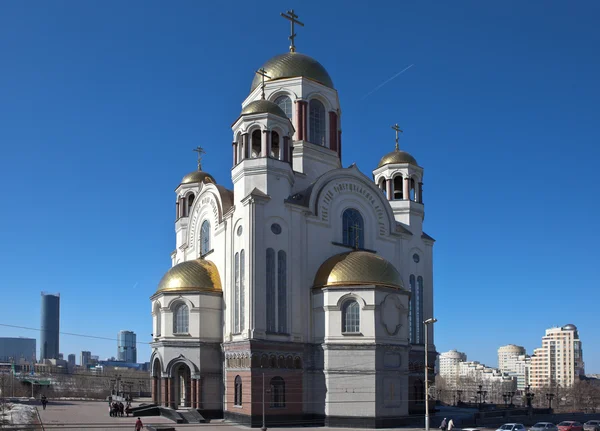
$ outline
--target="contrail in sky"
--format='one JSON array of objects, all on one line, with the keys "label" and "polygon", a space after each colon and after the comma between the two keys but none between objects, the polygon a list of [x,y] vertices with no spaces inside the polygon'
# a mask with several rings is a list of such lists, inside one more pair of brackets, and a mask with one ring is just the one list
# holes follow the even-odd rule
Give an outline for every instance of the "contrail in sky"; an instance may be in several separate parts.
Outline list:
[{"label": "contrail in sky", "polygon": [[388,79],[376,87],[364,96],[363,96],[361,100],[365,99],[372,94],[377,91],[382,87],[400,75],[415,65],[411,64],[405,68]]},{"label": "contrail in sky", "polygon": [[139,282],[136,282],[133,286],[132,290],[133,289],[135,289],[138,285]]}]

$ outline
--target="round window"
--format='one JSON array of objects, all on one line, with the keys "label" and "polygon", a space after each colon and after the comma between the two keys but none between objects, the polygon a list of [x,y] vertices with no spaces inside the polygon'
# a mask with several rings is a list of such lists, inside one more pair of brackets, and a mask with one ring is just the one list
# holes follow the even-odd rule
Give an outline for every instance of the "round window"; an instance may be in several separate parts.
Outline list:
[{"label": "round window", "polygon": [[413,259],[415,263],[419,263],[420,259],[419,255],[415,253],[414,255],[413,253]]},{"label": "round window", "polygon": [[243,231],[243,229],[241,225],[237,228],[237,235],[240,236],[242,235]]},{"label": "round window", "polygon": [[271,226],[271,230],[275,235],[279,235],[282,231],[282,229],[280,225],[276,223],[273,223]]}]

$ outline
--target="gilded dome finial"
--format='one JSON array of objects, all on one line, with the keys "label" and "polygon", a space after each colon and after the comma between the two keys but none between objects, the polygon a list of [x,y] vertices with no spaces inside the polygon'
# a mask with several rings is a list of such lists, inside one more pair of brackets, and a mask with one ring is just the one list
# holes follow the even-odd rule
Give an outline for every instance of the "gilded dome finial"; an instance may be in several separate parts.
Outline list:
[{"label": "gilded dome finial", "polygon": [[255,72],[256,74],[261,76],[262,80],[261,86],[262,94],[262,100],[265,100],[265,78],[271,79],[271,77],[267,75],[266,70],[263,68],[262,68]]},{"label": "gilded dome finial", "polygon": [[403,134],[403,130],[401,130],[397,123],[393,126],[392,125],[392,129],[395,130],[395,150],[398,151],[399,151],[399,132]]},{"label": "gilded dome finial", "polygon": [[202,161],[202,154],[206,154],[205,150],[201,147],[199,146],[192,150],[195,152],[197,152],[197,159],[198,171],[201,171],[202,169],[201,165]]},{"label": "gilded dome finial", "polygon": [[280,15],[291,22],[291,34],[289,37],[291,44],[289,48],[291,53],[296,51],[294,42],[296,35],[294,31],[294,25],[297,24],[303,27],[305,27],[303,23],[297,20],[298,16],[298,15],[295,14],[293,9],[291,10],[290,10],[285,13],[281,13]]}]

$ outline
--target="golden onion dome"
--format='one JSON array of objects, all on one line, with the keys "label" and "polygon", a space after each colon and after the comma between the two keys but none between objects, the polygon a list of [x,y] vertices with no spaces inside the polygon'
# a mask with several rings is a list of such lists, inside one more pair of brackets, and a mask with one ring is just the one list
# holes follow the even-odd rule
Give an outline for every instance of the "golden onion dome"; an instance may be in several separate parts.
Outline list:
[{"label": "golden onion dome", "polygon": [[399,164],[408,163],[413,165],[418,166],[418,164],[415,158],[407,152],[400,150],[395,150],[382,157],[378,165],[378,169],[379,168],[385,165],[392,164]]},{"label": "golden onion dome", "polygon": [[314,288],[338,286],[376,285],[401,289],[404,287],[400,274],[392,264],[382,257],[372,252],[362,251],[357,250],[332,256],[323,263],[317,272],[314,282]]},{"label": "golden onion dome", "polygon": [[[267,61],[262,67],[269,78],[264,80],[267,82],[281,79],[297,77],[302,77],[310,79],[330,88],[334,88],[333,81],[324,67],[316,60],[306,55],[295,52],[287,52],[276,56]],[[262,76],[255,74],[251,87],[251,91],[260,86],[262,81]]]},{"label": "golden onion dome", "polygon": [[283,118],[288,119],[288,118],[284,111],[278,105],[273,102],[264,99],[260,99],[249,103],[246,107],[244,107],[240,115],[249,115],[254,114],[267,113],[275,115]]},{"label": "golden onion dome", "polygon": [[197,259],[188,261],[182,262],[174,266],[163,276],[158,285],[157,293],[169,293],[191,291],[222,291],[220,277],[216,266],[213,262],[202,259]]},{"label": "golden onion dome", "polygon": [[186,174],[181,181],[181,184],[202,183],[211,183],[216,184],[215,179],[209,173],[199,170]]}]

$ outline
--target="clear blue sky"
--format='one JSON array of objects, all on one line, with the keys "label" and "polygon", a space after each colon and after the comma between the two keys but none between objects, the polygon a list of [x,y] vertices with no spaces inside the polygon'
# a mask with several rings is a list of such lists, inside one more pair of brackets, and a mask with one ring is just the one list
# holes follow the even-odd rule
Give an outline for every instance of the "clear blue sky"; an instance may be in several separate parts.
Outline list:
[{"label": "clear blue sky", "polygon": [[[436,341],[439,352],[456,347],[472,358],[495,366],[497,346],[508,343],[523,344],[529,352],[538,346],[546,328],[571,322],[579,326],[588,372],[600,372],[600,345],[597,330],[599,285],[598,160],[600,156],[600,34],[597,27],[600,5],[598,1],[486,1],[435,2],[417,1],[347,2],[303,1],[299,3],[261,2],[140,1],[54,1],[3,2],[0,17],[0,245],[2,308],[0,322],[39,328],[40,291],[61,292],[61,330],[115,339],[118,329],[135,330],[139,341],[149,341],[152,330],[149,298],[170,263],[169,254],[174,248],[174,189],[183,175],[195,168],[194,146],[206,147],[205,167],[222,184],[230,186],[231,130],[256,70],[269,58],[287,50],[288,25],[278,13],[294,6],[307,27],[298,29],[297,50],[317,58],[330,72],[341,98],[345,166],[355,162],[368,175],[383,154],[393,149],[393,122],[403,126],[402,147],[411,152],[425,169],[426,231],[435,238],[435,287]],[[66,354],[88,349],[102,357],[116,355],[116,342],[65,336],[61,336],[61,351]],[[0,336],[38,336],[36,332],[0,327]],[[365,99],[366,94],[411,63],[413,67]],[[139,360],[149,359],[149,346],[140,344]]]}]

